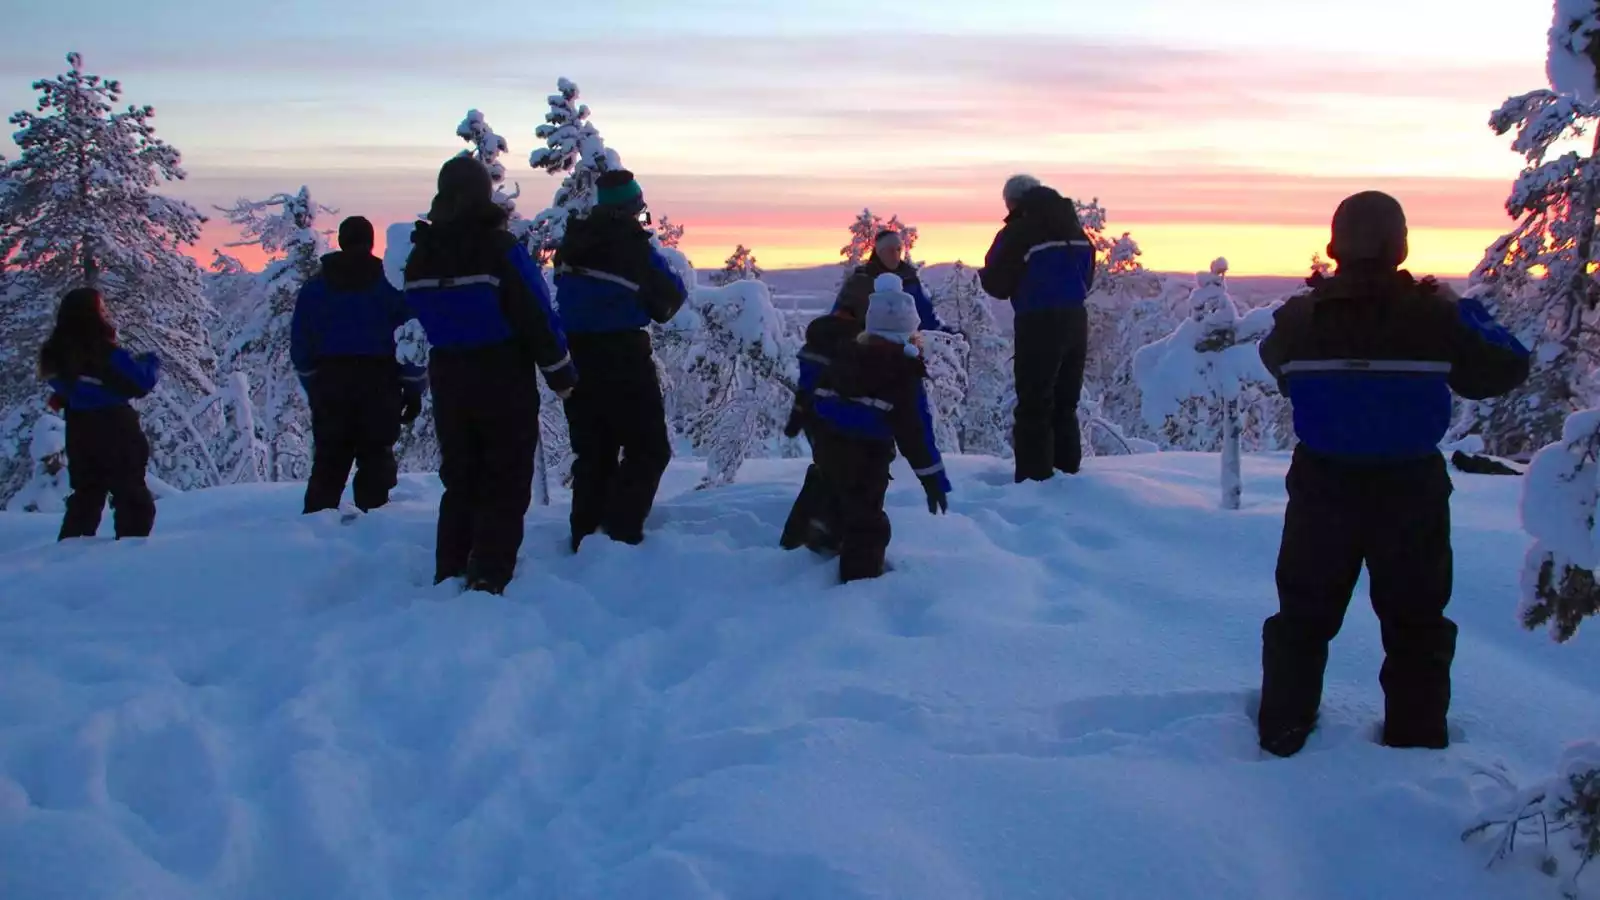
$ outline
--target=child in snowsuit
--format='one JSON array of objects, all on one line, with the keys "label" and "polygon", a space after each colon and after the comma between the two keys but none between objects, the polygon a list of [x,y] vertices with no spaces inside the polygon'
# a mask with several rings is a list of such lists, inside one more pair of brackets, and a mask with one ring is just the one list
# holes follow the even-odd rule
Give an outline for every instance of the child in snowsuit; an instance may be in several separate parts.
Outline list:
[{"label": "child in snowsuit", "polygon": [[557,294],[573,357],[585,377],[565,404],[574,461],[570,545],[575,553],[584,538],[601,530],[613,541],[638,545],[671,453],[662,394],[654,362],[649,324],[671,321],[687,298],[689,289],[653,245],[640,217],[647,217],[643,192],[631,172],[615,169],[597,179],[597,206],[585,217],[570,221],[555,259]]},{"label": "child in snowsuit", "polygon": [[512,578],[524,533],[524,517],[531,501],[534,456],[539,438],[538,372],[559,397],[569,395],[578,377],[543,277],[525,247],[506,230],[507,212],[493,202],[493,185],[487,168],[471,157],[455,157],[442,167],[428,221],[416,223],[411,238],[413,247],[405,268],[406,301],[424,329],[430,346],[429,379],[441,456],[440,477],[445,489],[439,508],[435,582],[464,577],[467,589],[501,594]]},{"label": "child in snowsuit", "polygon": [[150,448],[130,399],[146,397],[159,380],[160,360],[152,353],[133,355],[119,346],[116,331],[108,321],[100,292],[91,288],[78,288],[68,293],[61,302],[54,330],[39,352],[39,370],[51,389],[50,408],[63,411],[66,425],[66,450],[71,488],[58,540],[95,536],[109,494],[113,510],[116,538],[148,537],[157,514],[153,497],[145,482]]},{"label": "child in snowsuit", "polygon": [[1017,398],[1013,434],[1016,482],[1049,480],[1056,471],[1072,475],[1080,470],[1082,452],[1077,413],[1087,357],[1088,318],[1085,302],[1094,282],[1095,250],[1079,222],[1073,202],[1029,176],[1019,175],[1007,180],[1002,192],[1008,214],[987,255],[980,277],[985,292],[998,299],[1010,300],[1015,313],[1014,372]]},{"label": "child in snowsuit", "polygon": [[1439,445],[1452,413],[1451,391],[1475,400],[1511,392],[1529,375],[1528,351],[1472,298],[1457,298],[1449,288],[1398,269],[1407,256],[1407,228],[1401,205],[1388,195],[1369,191],[1346,199],[1334,214],[1329,255],[1339,263],[1336,275],[1310,279],[1311,291],[1290,299],[1276,314],[1273,330],[1260,347],[1261,358],[1292,402],[1298,444],[1287,478],[1288,500],[1277,570],[1280,609],[1263,626],[1263,682],[1258,724],[1260,746],[1275,756],[1299,753],[1317,722],[1329,644],[1339,631],[1363,564],[1369,570],[1372,605],[1380,621],[1385,658],[1380,677],[1385,696],[1384,744],[1393,747],[1446,748],[1456,625],[1443,615],[1453,589],[1449,497],[1453,489]]},{"label": "child in snowsuit", "polygon": [[351,493],[356,506],[364,512],[385,506],[399,474],[393,450],[403,426],[419,416],[426,376],[421,366],[397,363],[394,331],[413,317],[402,293],[387,282],[381,260],[373,255],[374,231],[369,221],[358,216],[345,219],[338,228],[339,251],[322,256],[320,271],[299,291],[291,323],[291,359],[310,402],[314,445],[313,463],[305,494],[305,514],[337,508],[352,466],[357,467]]},{"label": "child in snowsuit", "polygon": [[840,579],[845,582],[882,575],[891,528],[883,505],[897,445],[925,489],[930,514],[945,513],[950,486],[933,435],[931,414],[923,384],[927,372],[916,340],[919,321],[913,297],[903,291],[900,276],[889,273],[879,276],[865,316],[865,331],[853,342],[844,344],[831,364],[821,373],[814,395],[814,459],[838,510]]},{"label": "child in snowsuit", "polygon": [[829,367],[842,348],[849,345],[862,333],[863,323],[851,307],[841,307],[826,315],[815,319],[807,327],[805,343],[798,355],[799,369],[798,389],[784,432],[787,437],[794,438],[804,432],[813,449],[813,463],[808,467],[802,488],[792,508],[780,539],[780,547],[791,550],[804,546],[821,553],[836,551],[838,546],[838,514],[832,493],[828,488],[815,461],[816,437],[812,426],[813,420],[814,392],[823,372]]}]

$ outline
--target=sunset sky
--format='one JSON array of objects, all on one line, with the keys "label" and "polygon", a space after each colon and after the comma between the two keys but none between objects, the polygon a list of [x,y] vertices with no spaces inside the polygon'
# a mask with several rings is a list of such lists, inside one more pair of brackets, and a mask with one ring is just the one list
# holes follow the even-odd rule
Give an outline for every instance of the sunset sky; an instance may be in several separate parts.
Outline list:
[{"label": "sunset sky", "polygon": [[[768,268],[832,262],[863,205],[920,226],[920,260],[979,259],[1003,214],[998,186],[1013,171],[1030,171],[1070,196],[1100,197],[1115,232],[1132,231],[1152,268],[1190,272],[1225,254],[1238,275],[1299,273],[1326,241],[1326,219],[1340,197],[1368,186],[1392,191],[1409,207],[1415,270],[1465,273],[1509,222],[1501,205],[1521,160],[1485,124],[1505,96],[1541,87],[1549,3],[1262,0],[1133,0],[1093,4],[1055,0],[926,0],[882,6],[833,0],[595,0],[566,4],[446,4],[416,0],[191,4],[174,0],[90,0],[62,9],[37,3],[9,13],[0,41],[0,109],[32,108],[31,80],[61,72],[67,50],[83,52],[88,70],[123,80],[128,101],[155,105],[159,133],[183,152],[190,180],[172,190],[202,207],[309,185],[319,201],[385,226],[426,209],[439,163],[466,146],[453,132],[469,108],[479,108],[512,146],[504,161],[529,216],[547,204],[556,182],[526,164],[558,75],[578,81],[604,139],[640,177],[653,211],[687,225],[685,248],[699,267],[715,266],[740,241]],[[230,238],[223,226],[208,228],[208,248]]]}]

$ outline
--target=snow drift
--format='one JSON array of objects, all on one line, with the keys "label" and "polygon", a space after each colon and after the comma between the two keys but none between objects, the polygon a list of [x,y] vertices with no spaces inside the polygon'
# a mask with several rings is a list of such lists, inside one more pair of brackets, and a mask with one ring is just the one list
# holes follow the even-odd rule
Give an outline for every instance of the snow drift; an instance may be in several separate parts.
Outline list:
[{"label": "snow drift", "polygon": [[429,585],[436,479],[406,475],[394,505],[343,527],[333,514],[299,517],[299,485],[248,485],[165,499],[149,541],[53,544],[53,516],[0,514],[0,897],[647,898],[654,900],[1065,897],[1510,899],[1553,888],[1531,865],[1484,870],[1484,849],[1455,839],[1479,806],[1474,769],[1500,759],[1519,773],[1554,771],[1564,739],[1600,732],[1593,644],[1559,648],[1523,635],[1509,608],[1521,556],[1515,479],[1459,477],[1455,502],[1461,635],[1451,751],[1399,752],[1378,747],[1380,636],[1359,600],[1332,655],[1323,727],[1300,758],[1262,761],[1247,712],[1258,676],[1260,620],[1274,608],[1272,566],[1282,509],[1283,458],[1247,456],[1243,510],[1215,509],[1215,455],[1149,454],[1092,460],[1082,477],[1014,487],[1005,461],[953,458],[960,493],[949,517],[927,517],[917,483],[899,462],[889,500],[896,571],[878,582],[835,587],[833,564],[774,546],[805,462],[749,461],[738,485],[695,493],[699,463],[673,465],[646,545],[563,552],[565,504],[531,513],[521,572],[505,598],[455,594]]}]

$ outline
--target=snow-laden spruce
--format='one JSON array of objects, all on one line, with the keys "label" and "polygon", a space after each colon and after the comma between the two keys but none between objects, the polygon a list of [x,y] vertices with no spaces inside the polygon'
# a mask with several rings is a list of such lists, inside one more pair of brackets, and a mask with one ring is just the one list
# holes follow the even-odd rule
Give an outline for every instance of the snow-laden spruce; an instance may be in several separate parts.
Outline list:
[{"label": "snow-laden spruce", "polygon": [[1524,566],[1519,617],[1527,628],[1546,627],[1554,640],[1562,643],[1573,637],[1584,619],[1600,611],[1600,588],[1594,572],[1600,567],[1600,534],[1596,530],[1596,514],[1600,499],[1600,409],[1591,409],[1567,418],[1562,439],[1538,452],[1526,473],[1521,513],[1524,530],[1534,539]]},{"label": "snow-laden spruce", "polygon": [[722,269],[712,274],[709,279],[711,284],[718,287],[742,280],[760,280],[765,273],[758,264],[753,251],[740,243],[726,261]]},{"label": "snow-laden spruce", "polygon": [[1600,204],[1600,101],[1596,94],[1595,70],[1587,55],[1596,17],[1596,2],[1559,2],[1555,6],[1550,69],[1552,87],[1509,98],[1491,117],[1490,126],[1498,135],[1514,134],[1512,148],[1526,160],[1506,202],[1507,211],[1519,221],[1514,229],[1491,245],[1472,277],[1472,290],[1534,354],[1530,378],[1514,392],[1497,399],[1468,404],[1451,437],[1482,434],[1488,452],[1506,457],[1529,454],[1559,437],[1565,416],[1600,402],[1594,375],[1600,360],[1595,303],[1600,287],[1592,270],[1600,252],[1596,245],[1596,217]]},{"label": "snow-laden spruce", "polygon": [[[311,461],[311,420],[309,406],[290,360],[291,320],[300,289],[319,272],[320,258],[328,249],[329,230],[319,225],[319,218],[339,212],[313,201],[309,188],[303,185],[296,193],[279,193],[258,202],[241,198],[232,207],[218,208],[229,222],[239,228],[244,238],[228,247],[254,246],[269,257],[267,265],[256,278],[258,287],[251,295],[256,302],[233,331],[220,335],[218,372],[229,382],[229,402],[254,406],[247,414],[252,427],[247,439],[252,448],[261,448],[260,461],[241,473],[242,480],[299,481],[309,477]],[[249,390],[241,395],[233,376],[245,377]],[[232,422],[239,423],[246,411],[236,410]],[[229,440],[235,447],[240,436]]]},{"label": "snow-laden spruce", "polygon": [[530,166],[550,174],[566,173],[549,206],[534,218],[533,226],[544,254],[553,254],[564,236],[568,217],[584,215],[596,202],[596,182],[603,172],[621,168],[621,160],[616,152],[606,147],[603,139],[589,119],[590,107],[579,102],[580,92],[577,84],[563,77],[558,82],[558,93],[548,96],[549,108],[543,123],[536,128],[536,136],[546,144],[530,154]]},{"label": "snow-laden spruce", "polygon": [[520,195],[520,186],[508,194],[504,189],[506,170],[498,157],[508,151],[508,144],[502,136],[496,133],[479,110],[471,108],[457,129],[457,135],[472,146],[460,154],[478,159],[488,169],[494,188],[493,200],[510,215],[516,212],[516,200]]},{"label": "snow-laden spruce", "polygon": [[1010,430],[1015,398],[1011,368],[1011,343],[1000,331],[990,304],[991,300],[982,290],[977,271],[957,261],[937,295],[936,310],[941,320],[956,329],[963,339],[960,356],[962,401],[957,413],[955,444],[939,443],[942,451],[1011,458]]},{"label": "snow-laden spruce", "polygon": [[11,498],[4,508],[8,511],[18,512],[62,513],[65,508],[65,499],[70,493],[66,453],[66,426],[63,419],[47,412],[35,420],[29,451],[33,466],[32,477],[24,487]]},{"label": "snow-laden spruce", "polygon": [[662,215],[657,223],[655,235],[659,246],[676,250],[679,246],[685,234],[685,226],[672,222],[669,216]]},{"label": "snow-laden spruce", "polygon": [[1241,315],[1226,287],[1227,260],[1218,258],[1208,272],[1196,274],[1196,289],[1190,298],[1191,315],[1171,334],[1139,350],[1134,359],[1134,374],[1143,392],[1143,414],[1153,428],[1178,412],[1184,401],[1196,398],[1207,412],[1209,423],[1222,434],[1221,480],[1223,508],[1240,509],[1242,489],[1240,466],[1241,397],[1248,385],[1273,385],[1273,379],[1259,357],[1259,342],[1270,331],[1277,304],[1261,307]]},{"label": "snow-laden spruce", "polygon": [[59,296],[80,284],[100,288],[123,342],[134,352],[153,351],[163,358],[163,379],[150,397],[138,403],[152,446],[152,468],[182,490],[216,484],[217,469],[208,457],[218,421],[206,415],[215,362],[207,327],[210,312],[202,291],[202,271],[183,250],[197,242],[204,217],[188,203],[154,193],[160,184],[185,178],[179,152],[155,135],[152,106],[121,105],[122,84],[84,71],[80,55],[72,53],[67,73],[33,83],[40,96],[35,111],[19,111],[10,117],[21,155],[0,165],[0,259],[0,341],[12,351],[0,357],[0,499],[7,498],[31,478],[33,463],[27,451],[35,419],[43,412],[46,394],[35,372],[35,352],[49,332]]}]

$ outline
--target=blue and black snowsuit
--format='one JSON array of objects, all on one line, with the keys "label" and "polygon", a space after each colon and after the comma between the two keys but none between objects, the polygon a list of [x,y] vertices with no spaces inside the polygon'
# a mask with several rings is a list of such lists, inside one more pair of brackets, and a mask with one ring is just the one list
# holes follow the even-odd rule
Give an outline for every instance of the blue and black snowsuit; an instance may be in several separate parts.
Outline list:
[{"label": "blue and black snowsuit", "polygon": [[570,542],[575,551],[584,538],[601,530],[614,541],[636,544],[643,540],[643,528],[672,455],[661,389],[654,362],[649,325],[671,321],[686,300],[688,288],[651,243],[649,234],[625,207],[598,206],[585,217],[569,221],[562,245],[555,255],[557,297],[574,359],[584,378],[564,404],[574,459]]},{"label": "blue and black snowsuit", "polygon": [[1085,303],[1094,281],[1095,251],[1078,219],[1074,204],[1048,187],[1037,187],[1022,195],[992,244],[979,277],[988,295],[1011,302],[1015,315],[1014,367],[1016,400],[1013,441],[1016,481],[1049,479],[1057,471],[1072,474],[1080,469],[1082,453],[1077,414],[1087,356],[1088,319]]},{"label": "blue and black snowsuit", "polygon": [[784,433],[792,439],[804,432],[813,450],[813,461],[807,470],[802,488],[793,505],[780,539],[780,545],[787,550],[805,546],[820,552],[836,550],[838,546],[838,513],[833,492],[829,490],[816,461],[815,392],[823,374],[832,364],[837,355],[862,333],[863,324],[848,308],[842,308],[813,320],[807,327],[805,342],[798,355],[799,380],[796,394]]},{"label": "blue and black snowsuit", "polygon": [[109,495],[112,506],[116,538],[146,537],[151,533],[156,515],[155,501],[145,482],[150,450],[137,413],[128,401],[147,396],[159,381],[160,359],[152,353],[133,355],[120,347],[109,345],[80,363],[76,371],[45,371],[52,394],[51,405],[63,411],[66,425],[66,450],[71,488],[58,540],[95,536]]},{"label": "blue and black snowsuit", "polygon": [[1444,614],[1452,592],[1449,473],[1438,447],[1451,421],[1452,391],[1470,399],[1486,399],[1514,390],[1529,375],[1528,351],[1471,297],[1455,301],[1436,284],[1390,268],[1342,266],[1338,275],[1310,280],[1311,291],[1288,300],[1275,314],[1274,328],[1260,347],[1261,358],[1292,403],[1298,445],[1287,477],[1288,499],[1277,571],[1280,609],[1263,626],[1263,684],[1258,723],[1262,748],[1284,757],[1299,751],[1316,723],[1330,641],[1338,634],[1363,565],[1369,570],[1371,601],[1381,625],[1385,657],[1380,679],[1387,699],[1383,741],[1390,746],[1442,748],[1448,744],[1447,720],[1457,628]]},{"label": "blue and black snowsuit", "polygon": [[933,423],[924,384],[927,370],[921,357],[908,355],[906,346],[870,335],[840,345],[832,362],[820,374],[814,394],[812,435],[815,464],[830,494],[837,517],[840,578],[845,582],[882,575],[892,528],[883,507],[897,446],[929,495],[930,511],[942,511],[944,497],[951,489],[933,433]]},{"label": "blue and black snowsuit", "polygon": [[385,506],[398,477],[393,448],[400,436],[403,407],[419,408],[426,377],[421,366],[397,363],[394,331],[412,318],[402,292],[386,280],[381,261],[371,254],[339,251],[322,257],[320,271],[299,291],[291,324],[291,359],[310,402],[315,453],[303,505],[306,513],[337,508],[353,464],[356,469],[352,490],[354,505],[365,511]]},{"label": "blue and black snowsuit", "polygon": [[491,201],[492,185],[480,162],[460,156],[445,165],[429,222],[417,222],[405,271],[406,301],[426,332],[430,348],[429,379],[441,456],[440,477],[445,489],[440,503],[435,581],[465,576],[469,588],[500,594],[511,581],[524,534],[524,517],[531,501],[534,459],[539,437],[539,373],[557,394],[571,390],[579,378],[541,272],[526,249],[506,230],[506,212]]},{"label": "blue and black snowsuit", "polygon": [[[845,312],[858,320],[864,320],[876,278],[891,271],[874,251],[867,261],[855,268],[842,286],[833,308],[834,313]],[[953,332],[953,328],[944,324],[939,318],[921,282],[918,270],[909,261],[903,260],[893,273],[901,277],[905,291],[913,297],[920,321],[919,330]]]}]

